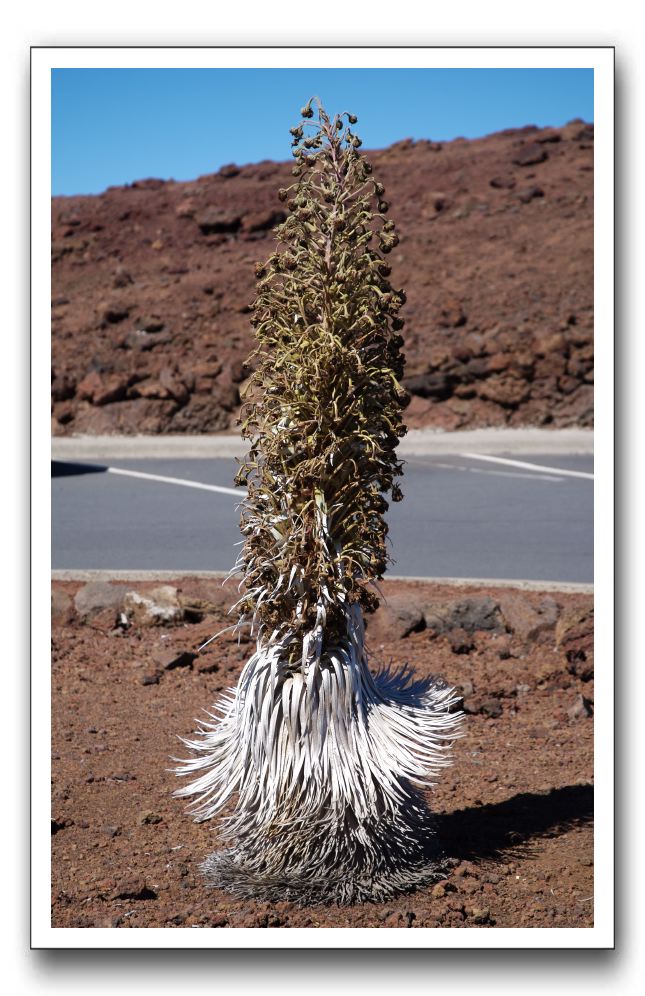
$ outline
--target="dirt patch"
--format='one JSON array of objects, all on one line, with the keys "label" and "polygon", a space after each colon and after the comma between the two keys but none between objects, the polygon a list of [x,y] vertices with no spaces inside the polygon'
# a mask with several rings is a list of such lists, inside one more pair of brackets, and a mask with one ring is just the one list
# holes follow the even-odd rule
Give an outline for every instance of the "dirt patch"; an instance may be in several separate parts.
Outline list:
[{"label": "dirt patch", "polygon": [[238,675],[250,651],[225,634],[197,658],[194,649],[225,624],[232,593],[216,581],[181,579],[172,584],[182,614],[171,623],[121,611],[129,589],[154,602],[159,585],[136,582],[116,594],[103,592],[104,609],[98,592],[76,582],[53,583],[52,729],[52,925],[58,927],[449,927],[588,927],[593,925],[593,603],[590,595],[512,592],[492,587],[462,590],[435,584],[385,582],[395,610],[406,600],[422,614],[414,629],[399,637],[372,620],[373,661],[409,662],[421,675],[438,674],[462,689],[468,734],[455,747],[453,764],[428,796],[451,867],[445,881],[389,902],[344,908],[310,907],[237,900],[205,886],[197,866],[219,844],[216,827],[194,823],[171,793],[177,785],[170,758],[184,750],[176,738],[192,734],[196,719]]},{"label": "dirt patch", "polygon": [[[409,425],[452,429],[492,425],[592,425],[593,409],[593,127],[576,120],[560,129],[517,128],[472,141],[460,139],[447,143],[408,140],[367,154],[386,189],[401,243],[388,257],[394,286],[406,289],[404,348],[407,359],[405,383],[413,399],[406,416]],[[255,296],[254,262],[265,260],[274,248],[272,229],[282,212],[277,189],[292,183],[291,163],[264,162],[242,167],[227,167],[188,183],[150,179],[109,189],[99,196],[57,197],[52,203],[52,431],[57,434],[199,433],[226,430],[236,424],[242,384],[249,373],[243,365],[253,346],[248,306]]]}]

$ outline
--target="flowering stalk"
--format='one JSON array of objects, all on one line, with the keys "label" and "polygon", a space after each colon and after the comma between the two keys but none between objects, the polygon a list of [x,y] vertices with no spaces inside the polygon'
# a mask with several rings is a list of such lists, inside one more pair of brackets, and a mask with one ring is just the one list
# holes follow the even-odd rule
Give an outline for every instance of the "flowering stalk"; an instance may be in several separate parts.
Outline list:
[{"label": "flowering stalk", "polygon": [[258,289],[252,320],[259,343],[241,428],[250,450],[235,480],[248,488],[242,506],[243,545],[236,565],[244,586],[237,626],[250,625],[258,646],[239,679],[189,745],[194,754],[177,771],[195,778],[177,794],[198,796],[193,811],[203,821],[230,807],[221,829],[231,846],[209,857],[203,867],[212,882],[239,895],[345,902],[386,897],[434,876],[437,865],[428,850],[432,821],[420,791],[446,763],[451,741],[459,734],[460,714],[452,711],[457,696],[439,680],[415,681],[407,670],[370,672],[364,638],[364,616],[379,605],[374,589],[387,566],[385,495],[401,501],[396,445],[405,431],[401,412],[408,399],[399,381],[403,370],[399,314],[406,294],[391,287],[386,255],[399,243],[383,192],[352,128],[357,118],[347,113],[330,118],[315,98],[302,109],[302,122],[293,129],[294,184],[278,193],[289,209],[287,220],[276,228],[277,246],[267,261],[257,265]]}]

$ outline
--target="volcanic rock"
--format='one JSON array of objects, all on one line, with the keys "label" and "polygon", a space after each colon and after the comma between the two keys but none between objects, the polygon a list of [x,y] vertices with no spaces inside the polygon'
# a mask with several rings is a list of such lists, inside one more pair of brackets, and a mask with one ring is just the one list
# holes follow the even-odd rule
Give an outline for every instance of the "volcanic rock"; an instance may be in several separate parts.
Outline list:
[{"label": "volcanic rock", "polygon": [[374,614],[367,617],[368,641],[370,645],[375,646],[389,639],[396,633],[398,638],[403,638],[414,632],[421,630],[425,625],[423,609],[408,598],[400,598],[396,595],[392,595],[380,605]]},{"label": "volcanic rock", "polygon": [[235,232],[239,229],[241,222],[240,215],[224,209],[213,207],[208,207],[197,215],[195,220],[202,233],[206,235],[217,233]]},{"label": "volcanic rock", "polygon": [[548,157],[548,153],[546,149],[542,148],[540,143],[529,143],[521,147],[519,151],[512,157],[515,164],[523,167],[540,163],[545,161]]},{"label": "volcanic rock", "polygon": [[462,598],[447,602],[428,602],[423,605],[423,611],[426,627],[437,633],[446,633],[452,630],[460,630],[470,635],[479,630],[484,631],[503,632],[503,625],[500,615],[498,602],[488,596]]},{"label": "volcanic rock", "polygon": [[114,610],[115,615],[123,609],[125,596],[128,590],[126,585],[112,584],[108,582],[89,582],[79,589],[74,597],[74,606],[78,617],[84,620],[107,609]]},{"label": "volcanic rock", "polygon": [[127,591],[124,598],[124,611],[133,623],[145,626],[174,624],[180,622],[183,617],[183,610],[177,595],[177,589],[168,585],[163,585],[152,590],[144,595],[132,590]]},{"label": "volcanic rock", "polygon": [[526,642],[539,640],[543,639],[554,632],[559,612],[558,605],[550,595],[543,598],[537,607],[520,594],[513,592],[501,596],[499,602],[502,615],[508,630],[517,637]]}]

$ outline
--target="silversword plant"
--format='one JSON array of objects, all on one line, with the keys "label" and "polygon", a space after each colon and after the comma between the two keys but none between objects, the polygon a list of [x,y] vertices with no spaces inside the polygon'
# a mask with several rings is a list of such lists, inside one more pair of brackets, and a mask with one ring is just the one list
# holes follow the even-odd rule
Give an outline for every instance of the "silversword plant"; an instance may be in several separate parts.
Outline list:
[{"label": "silversword plant", "polygon": [[387,256],[398,242],[384,190],[360,148],[352,113],[329,117],[316,97],[301,110],[302,121],[293,129],[294,184],[278,192],[290,214],[276,229],[276,250],[256,267],[258,285],[252,320],[258,341],[241,429],[250,446],[236,482],[248,488],[242,503],[243,544],[236,567],[242,578],[237,627],[249,625],[258,643],[235,688],[225,694],[194,739],[184,741],[193,753],[177,771],[194,779],[177,794],[197,796],[193,811],[200,821],[222,814],[220,829],[227,846],[208,858],[202,867],[212,883],[238,895],[312,902],[382,899],[437,875],[438,858],[432,854],[432,820],[421,791],[448,761],[448,751],[461,726],[454,691],[438,679],[416,680],[406,669],[369,671],[363,619],[379,605],[375,587],[387,565],[385,510],[403,497],[396,479],[403,470],[396,454],[407,396],[400,383],[403,367],[400,309],[406,295],[390,286]]}]

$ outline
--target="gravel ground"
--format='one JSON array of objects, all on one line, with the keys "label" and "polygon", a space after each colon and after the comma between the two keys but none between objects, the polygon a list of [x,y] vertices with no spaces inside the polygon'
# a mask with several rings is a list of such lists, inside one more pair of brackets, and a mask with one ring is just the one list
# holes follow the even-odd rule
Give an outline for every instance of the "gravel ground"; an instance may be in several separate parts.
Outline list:
[{"label": "gravel ground", "polygon": [[168,664],[221,628],[234,591],[213,580],[181,578],[164,595],[175,621],[153,626],[130,598],[130,625],[116,626],[128,587],[149,596],[156,583],[86,586],[79,582],[53,582],[52,599],[52,925],[58,927],[478,927],[588,927],[593,925],[593,668],[592,597],[586,594],[517,592],[492,587],[460,590],[437,584],[385,582],[388,604],[369,622],[368,637],[374,661],[408,662],[422,675],[434,673],[461,687],[467,717],[466,736],[455,745],[454,762],[428,797],[450,865],[446,880],[391,901],[344,908],[240,901],[205,885],[197,866],[219,844],[215,825],[194,824],[172,792],[176,785],[169,758],[182,750],[175,737],[192,733],[195,719],[225,687],[235,682],[250,649],[223,636],[195,661],[170,668]]}]

